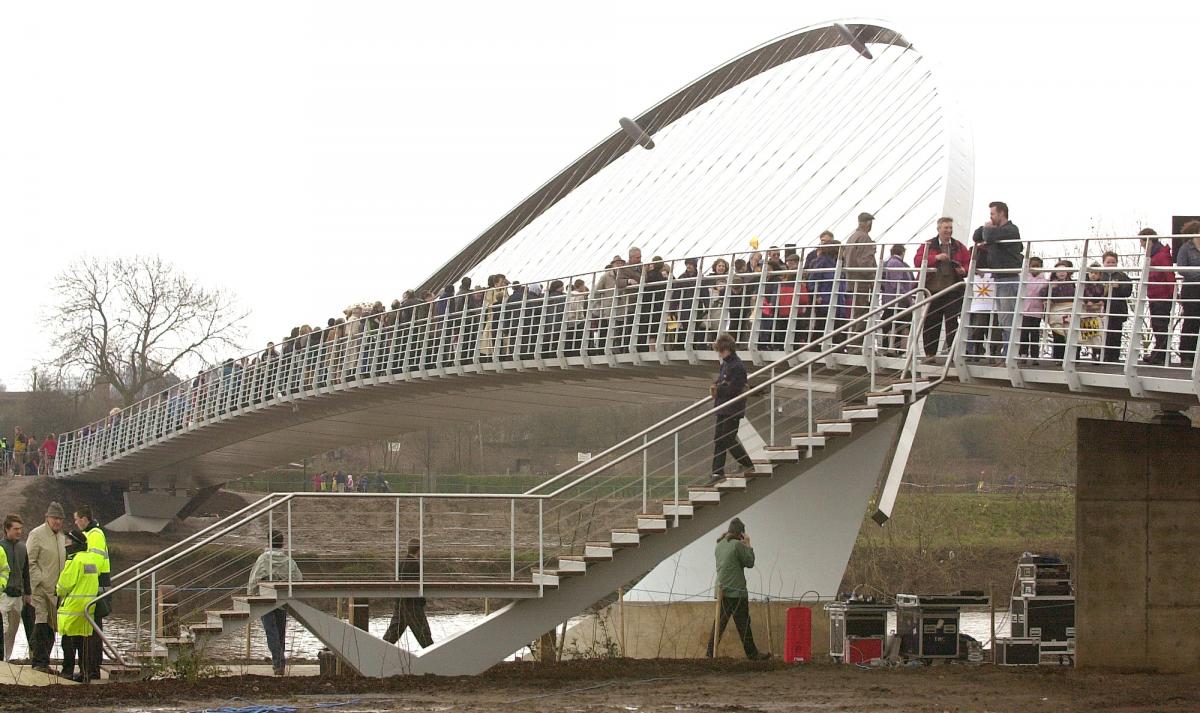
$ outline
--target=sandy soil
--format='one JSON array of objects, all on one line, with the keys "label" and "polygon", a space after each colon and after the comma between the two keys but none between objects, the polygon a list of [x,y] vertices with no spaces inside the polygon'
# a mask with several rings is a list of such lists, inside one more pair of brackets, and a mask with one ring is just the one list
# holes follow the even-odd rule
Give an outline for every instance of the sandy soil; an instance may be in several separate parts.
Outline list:
[{"label": "sandy soil", "polygon": [[99,711],[196,711],[226,706],[287,705],[314,711],[319,703],[353,701],[333,709],[342,712],[428,710],[459,711],[871,711],[1001,712],[1008,711],[1200,711],[1200,674],[1179,675],[1082,673],[1068,669],[972,667],[951,665],[913,670],[873,671],[834,665],[791,667],[778,662],[608,660],[544,665],[521,663],[499,665],[481,676],[461,678],[403,677],[388,680],[242,677],[203,680],[194,684],[178,681],[42,688],[0,687],[0,708],[8,713],[80,710]]}]

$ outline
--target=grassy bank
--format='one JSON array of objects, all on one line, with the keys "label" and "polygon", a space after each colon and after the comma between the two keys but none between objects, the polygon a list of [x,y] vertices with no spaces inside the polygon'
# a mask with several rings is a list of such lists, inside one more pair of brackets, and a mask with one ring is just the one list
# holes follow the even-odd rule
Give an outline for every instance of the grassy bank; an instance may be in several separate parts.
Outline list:
[{"label": "grassy bank", "polygon": [[931,494],[902,492],[891,519],[882,527],[865,517],[842,586],[846,591],[862,584],[886,592],[928,593],[947,592],[962,589],[994,589],[1000,597],[1011,587],[1017,558],[1025,551],[1059,554],[1069,561],[1074,557],[1074,496],[1070,493],[979,494],[973,493]]}]

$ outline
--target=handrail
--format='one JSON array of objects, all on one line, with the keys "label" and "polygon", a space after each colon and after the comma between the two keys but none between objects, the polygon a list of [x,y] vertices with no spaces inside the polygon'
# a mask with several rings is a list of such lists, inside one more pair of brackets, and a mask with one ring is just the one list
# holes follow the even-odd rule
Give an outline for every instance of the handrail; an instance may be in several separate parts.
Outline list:
[{"label": "handrail", "polygon": [[[610,467],[621,462],[672,435],[716,413],[730,403],[741,401],[792,374],[840,350],[847,344],[873,333],[924,306],[935,298],[961,288],[961,283],[956,283],[931,296],[926,288],[917,288],[852,320],[841,328],[827,333],[811,345],[842,333],[854,324],[867,320],[880,310],[894,306],[898,302],[919,293],[926,294],[925,298],[900,310],[865,330],[852,336],[847,342],[838,343],[833,347],[793,366],[722,404],[714,407],[652,440],[646,440],[636,448],[550,493],[547,497],[554,497]],[[694,408],[694,404],[600,454],[605,455],[621,445],[627,445],[630,441],[648,435],[648,431],[659,427]],[[533,491],[558,480],[573,471],[569,470],[528,491]],[[808,347],[796,351],[780,359],[774,364],[792,359]],[[698,403],[705,403],[710,399],[703,399]],[[571,469],[577,469],[585,463]]]},{"label": "handrail", "polygon": [[[224,389],[229,381],[242,384],[238,393],[260,397],[255,390],[268,381],[284,389],[277,394],[281,402],[291,399],[297,383],[305,369],[304,364],[295,363],[296,358],[278,352],[272,361],[264,358],[259,364],[251,364],[243,373],[240,365],[253,357],[262,357],[266,352],[255,350],[235,361],[232,373],[227,373],[227,362],[217,365],[199,374],[200,386],[193,386],[194,379],[185,381],[146,397],[112,417],[98,420],[81,428],[62,434],[62,452],[69,457],[55,459],[55,474],[108,462],[118,455],[110,446],[110,442],[121,444],[129,440],[132,433],[143,434],[150,440],[163,437],[163,426],[176,413],[191,413],[187,400],[200,399],[206,407],[225,409],[212,416],[204,416],[187,427],[226,417],[226,412],[237,412],[242,408],[236,397]],[[331,344],[335,356],[341,344],[342,352],[338,359],[349,357],[351,350],[347,345],[360,339],[365,343],[368,334],[377,343],[393,344],[400,333],[399,326],[408,325],[428,338],[428,329],[438,329],[446,321],[484,314],[483,308],[471,308],[464,300],[456,310],[452,300],[463,299],[467,293],[459,293],[452,298],[440,297],[396,310],[368,314],[346,323],[347,336],[331,340],[326,336],[321,337],[321,344]],[[673,258],[661,262],[671,266],[672,278],[676,266],[682,261],[693,259],[697,261],[699,270],[695,277],[680,278],[666,284],[688,284],[682,289],[693,289],[698,296],[705,283],[718,276],[704,273],[705,261],[731,258],[749,251],[718,253],[691,258]],[[279,343],[290,355],[305,354],[310,360],[314,336],[304,335],[283,340]],[[588,293],[585,303],[598,299],[616,300],[621,295],[628,295],[631,287]],[[1055,238],[1035,243],[1044,246],[1049,245],[1086,243],[1087,238]],[[879,268],[846,268],[838,261],[840,274],[873,272],[878,279]],[[731,270],[727,274],[728,285],[745,280],[751,273],[735,273]],[[419,352],[416,356],[423,377],[428,356],[417,344]],[[802,256],[820,246],[775,248],[779,250],[795,250]],[[1020,268],[998,268],[989,271],[997,275],[1020,273]],[[1188,272],[1191,268],[1173,265],[1166,268],[1173,276]],[[367,359],[356,352],[353,359],[363,359],[363,363],[375,363],[379,355],[377,350]],[[925,265],[914,265],[904,268],[925,275],[929,268]],[[578,274],[596,277],[611,272],[611,268]],[[1142,236],[1105,238],[1111,242],[1139,240]],[[276,361],[286,372],[282,377],[271,370]],[[1001,243],[1016,243],[1033,246],[1035,242],[1024,240],[1006,240]],[[781,270],[782,274],[794,274],[799,282],[802,270]],[[881,241],[874,244],[883,249],[892,243]],[[486,293],[488,288],[478,288],[469,294]],[[1145,254],[1140,254],[1143,262],[1138,269],[1146,270]],[[527,294],[518,311],[524,311],[524,304],[531,299]],[[1160,240],[1169,240],[1179,236],[1155,236]],[[171,434],[182,429],[177,426],[167,429]],[[757,276],[761,287],[766,271]],[[846,245],[829,246],[841,252]],[[318,329],[314,334],[323,335],[329,330]],[[751,252],[765,253],[770,249],[761,248]],[[97,448],[98,456],[85,449]],[[337,378],[355,379],[358,374]],[[645,277],[637,290],[641,295]],[[549,295],[539,299],[549,304]],[[563,294],[564,301],[569,302],[570,295]],[[565,329],[558,338],[565,341]],[[214,397],[209,391],[216,391],[220,394]],[[440,304],[443,308],[442,314],[437,313]],[[374,329],[367,329],[376,320]],[[153,436],[156,425],[159,435]],[[543,312],[543,327],[547,316]],[[352,365],[347,371],[356,372]],[[689,340],[692,326],[689,321]],[[501,308],[509,306],[506,300]],[[305,386],[300,390],[306,390],[312,386]],[[564,283],[573,277],[563,278]],[[1121,252],[1126,257],[1135,256]],[[182,399],[176,406],[175,399]],[[358,372],[373,377],[370,373]]]},{"label": "handrail", "polygon": [[113,580],[127,575],[135,569],[139,569],[148,563],[164,556],[174,550],[184,546],[193,540],[201,537],[211,530],[220,526],[224,522],[228,522],[229,518],[234,518],[268,500],[280,495],[279,493],[271,493],[215,522],[184,539],[179,541],[156,553],[134,566],[112,575]]}]

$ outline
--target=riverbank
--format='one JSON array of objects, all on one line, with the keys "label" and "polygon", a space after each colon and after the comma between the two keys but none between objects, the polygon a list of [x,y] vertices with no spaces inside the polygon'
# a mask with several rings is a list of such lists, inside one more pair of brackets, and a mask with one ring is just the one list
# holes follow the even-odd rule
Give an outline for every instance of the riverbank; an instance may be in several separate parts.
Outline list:
[{"label": "riverbank", "polygon": [[161,713],[217,708],[232,705],[285,705],[308,711],[337,702],[344,713],[416,710],[489,711],[639,710],[756,711],[798,710],[880,712],[973,711],[1045,711],[1188,712],[1200,709],[1200,675],[1107,674],[1060,669],[949,665],[902,670],[869,670],[837,665],[790,666],[777,661],[749,662],[729,659],[684,661],[610,659],[552,664],[504,663],[477,677],[400,677],[388,679],[240,676],[216,679],[117,683],[90,686],[0,687],[0,707],[8,713],[41,713],[47,710],[127,711],[152,709]]}]

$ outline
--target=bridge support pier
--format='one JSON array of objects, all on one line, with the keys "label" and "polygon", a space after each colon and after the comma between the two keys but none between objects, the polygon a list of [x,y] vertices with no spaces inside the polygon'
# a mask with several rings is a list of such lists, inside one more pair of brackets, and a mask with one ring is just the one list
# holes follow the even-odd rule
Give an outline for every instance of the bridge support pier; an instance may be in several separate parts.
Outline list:
[{"label": "bridge support pier", "polygon": [[1077,436],[1078,462],[1076,507],[1077,665],[1081,668],[1110,669],[1148,669],[1166,672],[1200,672],[1200,571],[1195,566],[1195,550],[1200,534],[1200,431],[1185,422],[1136,423],[1079,419]]},{"label": "bridge support pier", "polygon": [[127,490],[123,495],[126,512],[106,525],[106,529],[118,532],[160,532],[171,522],[188,516],[198,504],[213,494],[219,486],[214,486],[196,491],[176,490],[147,490],[141,491]]}]

